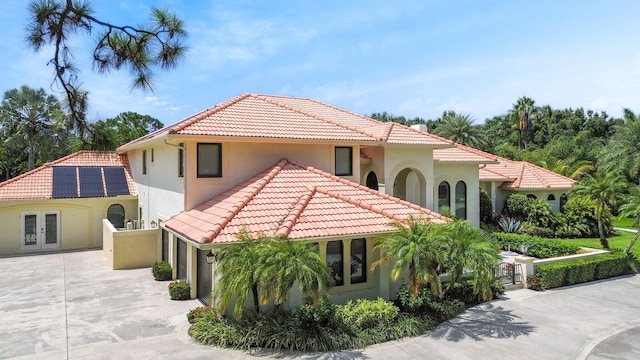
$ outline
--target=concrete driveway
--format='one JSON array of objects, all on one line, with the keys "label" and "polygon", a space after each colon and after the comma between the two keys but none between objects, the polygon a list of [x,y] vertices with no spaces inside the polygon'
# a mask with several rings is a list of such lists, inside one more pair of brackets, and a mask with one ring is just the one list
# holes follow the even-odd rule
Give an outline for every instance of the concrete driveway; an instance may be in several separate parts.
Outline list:
[{"label": "concrete driveway", "polygon": [[640,359],[640,276],[629,276],[551,291],[539,292],[520,290],[509,292],[504,298],[469,309],[461,316],[420,337],[382,344],[357,351],[321,354],[296,354],[276,352],[247,353],[204,346],[194,343],[187,334],[188,324],[185,317],[186,312],[200,304],[196,301],[170,301],[166,282],[154,282],[149,269],[111,271],[100,250],[30,256],[0,258],[0,272],[4,276],[0,293],[0,359],[18,358],[26,359],[191,359],[301,358],[316,359],[489,359]]}]

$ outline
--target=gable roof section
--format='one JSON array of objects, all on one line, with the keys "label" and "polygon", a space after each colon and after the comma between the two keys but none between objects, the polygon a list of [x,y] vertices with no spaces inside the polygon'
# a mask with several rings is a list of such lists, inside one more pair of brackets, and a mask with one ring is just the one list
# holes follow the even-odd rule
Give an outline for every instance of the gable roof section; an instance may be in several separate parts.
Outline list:
[{"label": "gable roof section", "polygon": [[523,161],[517,161],[508,159],[467,146],[460,144],[456,144],[456,149],[434,149],[434,161],[453,162],[469,162],[477,156],[494,160],[480,165],[479,178],[480,181],[504,181],[499,187],[516,190],[526,190],[547,189],[551,188],[558,189],[571,189],[575,183],[575,180],[533,164]]},{"label": "gable roof section", "polygon": [[348,236],[356,234],[371,234],[392,231],[388,224],[392,221],[403,221],[410,215],[424,217],[436,223],[444,223],[450,220],[441,215],[403,200],[387,195],[322,171],[284,159],[277,164],[254,177],[192,209],[173,216],[164,222],[164,226],[197,243],[225,243],[237,241],[236,235],[243,229],[255,236],[260,233],[270,236],[287,236],[292,239],[310,239],[334,236]]},{"label": "gable roof section", "polygon": [[[136,187],[129,168],[129,164],[126,155],[120,155],[115,152],[89,151],[80,151],[43,165],[0,184],[0,201],[35,200],[58,198],[65,198],[88,197],[79,195],[80,191],[80,168],[94,168],[100,169],[100,180],[102,188],[94,192],[104,194],[96,197],[116,195],[125,191],[125,186],[129,195],[137,195]],[[56,184],[58,189],[64,189],[54,196],[54,168],[65,168],[67,171],[55,171],[60,174],[71,176],[75,171],[76,192],[63,184]],[[123,168],[126,184],[116,183],[117,187],[115,193],[112,187],[107,188],[108,180],[105,176],[105,169]],[[110,171],[106,170],[107,176],[108,178]]]},{"label": "gable roof section", "polygon": [[190,136],[203,136],[260,139],[282,139],[308,141],[326,141],[366,143],[384,143],[402,145],[422,145],[434,147],[452,147],[453,143],[446,139],[396,123],[385,123],[311,99],[253,94],[243,94],[213,107],[200,112],[185,119],[120,147],[118,151],[124,151],[138,143],[153,139],[165,137],[172,134]]}]

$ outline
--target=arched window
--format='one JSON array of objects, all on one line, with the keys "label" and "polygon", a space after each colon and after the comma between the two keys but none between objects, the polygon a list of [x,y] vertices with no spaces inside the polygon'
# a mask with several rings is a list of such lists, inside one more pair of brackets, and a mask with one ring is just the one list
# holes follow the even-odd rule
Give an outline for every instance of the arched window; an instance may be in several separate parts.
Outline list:
[{"label": "arched window", "polygon": [[439,184],[438,191],[438,212],[442,212],[443,207],[446,207],[450,209],[450,186],[448,182],[444,181]]},{"label": "arched window", "polygon": [[554,201],[556,200],[554,195],[553,194],[549,194],[547,198],[547,201]]},{"label": "arched window", "polygon": [[527,198],[533,200],[537,199],[537,196],[533,194],[527,194]]},{"label": "arched window", "polygon": [[455,192],[455,216],[459,219],[467,219],[467,206],[466,197],[467,187],[465,182],[461,181],[456,183]]},{"label": "arched window", "polygon": [[379,190],[378,184],[378,180],[376,174],[372,171],[370,171],[367,176],[366,181],[366,186],[371,189],[376,190],[376,191]]},{"label": "arched window", "polygon": [[564,207],[568,200],[567,196],[566,194],[562,194],[559,199],[559,204],[561,213],[564,209]]},{"label": "arched window", "polygon": [[115,228],[124,228],[125,211],[123,206],[119,204],[113,204],[108,208],[107,215],[107,219],[113,224]]}]

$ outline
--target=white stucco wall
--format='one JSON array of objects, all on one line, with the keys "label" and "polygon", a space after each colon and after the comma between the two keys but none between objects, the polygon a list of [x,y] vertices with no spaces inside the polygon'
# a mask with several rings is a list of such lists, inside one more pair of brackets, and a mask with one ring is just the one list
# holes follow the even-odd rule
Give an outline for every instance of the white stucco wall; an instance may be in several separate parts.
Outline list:
[{"label": "white stucco wall", "polygon": [[[403,186],[407,186],[407,191],[405,199],[432,210],[433,208],[433,154],[432,149],[424,147],[413,148],[392,146],[384,148],[384,178],[386,182],[385,192],[390,195],[395,196],[404,192],[398,189]],[[417,179],[412,175],[407,176],[407,184],[401,184],[402,176],[397,177],[407,169],[410,169],[417,174]],[[416,187],[420,188],[420,195],[411,194],[410,191],[415,191]],[[415,185],[419,180],[423,182],[422,186]]]}]

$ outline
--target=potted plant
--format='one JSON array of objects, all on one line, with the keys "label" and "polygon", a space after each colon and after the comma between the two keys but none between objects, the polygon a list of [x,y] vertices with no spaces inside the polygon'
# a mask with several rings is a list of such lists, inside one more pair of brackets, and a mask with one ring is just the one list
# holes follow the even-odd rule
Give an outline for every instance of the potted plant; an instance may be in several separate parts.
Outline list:
[{"label": "potted plant", "polygon": [[168,286],[169,293],[172,300],[186,300],[190,299],[190,293],[191,291],[190,284],[186,282],[181,280],[177,280],[170,283]]},{"label": "potted plant", "polygon": [[152,273],[155,280],[162,281],[171,280],[172,276],[172,270],[171,266],[168,262],[164,261],[155,262],[152,267]]}]

